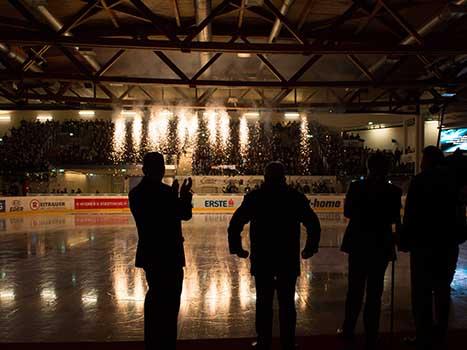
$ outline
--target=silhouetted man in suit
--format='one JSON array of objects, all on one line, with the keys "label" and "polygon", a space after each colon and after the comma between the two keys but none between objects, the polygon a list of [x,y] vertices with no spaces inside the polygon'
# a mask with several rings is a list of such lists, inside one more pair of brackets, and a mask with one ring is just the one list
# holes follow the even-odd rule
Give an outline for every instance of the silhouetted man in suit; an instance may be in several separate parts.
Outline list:
[{"label": "silhouetted man in suit", "polygon": [[376,153],[368,158],[368,176],[364,179],[352,182],[345,199],[344,214],[350,220],[344,236],[341,250],[348,253],[348,289],[345,308],[345,318],[342,329],[338,330],[338,334],[346,339],[352,339],[366,291],[366,296],[364,312],[364,322],[367,348],[375,348],[378,336],[381,306],[381,299],[384,288],[384,277],[388,263],[395,257],[395,247],[392,230],[392,224],[399,226],[400,222],[401,198],[401,190],[387,181],[390,163],[383,153]]},{"label": "silhouetted man in suit", "polygon": [[245,224],[250,223],[251,273],[255,277],[256,289],[256,324],[257,338],[256,349],[270,349],[272,338],[273,303],[274,291],[278,293],[281,342],[283,350],[295,349],[295,328],[296,324],[295,295],[296,280],[300,273],[300,223],[305,225],[307,232],[307,240],[301,257],[307,259],[314,255],[318,250],[321,229],[319,219],[310,207],[308,199],[296,190],[286,185],[284,166],[278,162],[272,162],[265,168],[265,180],[262,186],[245,195],[244,200],[231,219],[228,231],[230,253],[235,254],[241,258],[247,258],[249,253],[242,248],[241,233]]},{"label": "silhouetted man in suit", "polygon": [[[459,193],[459,204],[458,208],[459,212],[459,222],[460,228],[459,243],[464,243],[467,239],[467,224],[465,221],[465,215],[467,200],[467,158],[459,148],[454,153],[445,158],[445,164],[449,170],[453,172],[456,179],[456,183]],[[456,271],[459,253],[459,247],[457,247],[456,253],[453,257],[450,274],[450,285],[453,281],[454,277]],[[462,231],[462,225],[464,228]]]},{"label": "silhouetted man in suit", "polygon": [[[435,341],[443,343],[447,335],[450,301],[450,285],[455,268],[455,262],[458,251],[458,245],[465,240],[465,208],[460,201],[459,182],[454,171],[444,163],[443,154],[439,149],[433,146],[429,146],[424,149],[421,167],[421,173],[414,177],[410,185],[406,201],[403,233],[401,237],[401,250],[410,252],[412,298],[412,305],[416,329],[416,344],[419,349],[431,349]],[[436,326],[432,310],[434,297]]]},{"label": "silhouetted man in suit", "polygon": [[164,159],[161,153],[151,152],[145,155],[143,162],[144,179],[129,193],[129,202],[131,211],[135,219],[139,237],[136,254],[136,267],[144,268],[149,289],[146,295],[144,307],[145,318],[144,323],[145,346],[146,350],[175,350],[177,334],[177,324],[184,273],[185,259],[181,224],[181,220],[189,220],[192,216],[192,208],[191,179],[185,180],[181,188],[179,196],[177,182],[171,187],[162,183],[165,170]]}]

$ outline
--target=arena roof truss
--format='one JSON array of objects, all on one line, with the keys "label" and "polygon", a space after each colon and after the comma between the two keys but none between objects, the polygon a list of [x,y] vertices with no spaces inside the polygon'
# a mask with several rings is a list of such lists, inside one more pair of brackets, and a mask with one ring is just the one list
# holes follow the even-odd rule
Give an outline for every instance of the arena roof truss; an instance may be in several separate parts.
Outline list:
[{"label": "arena roof truss", "polygon": [[195,108],[224,107],[231,109],[265,109],[320,108],[352,113],[363,112],[415,113],[422,104],[447,103],[446,91],[460,103],[466,90],[467,42],[464,38],[467,27],[467,1],[415,0],[346,0],[338,1],[314,0],[161,0],[75,0],[71,1],[7,0],[0,5],[0,109],[41,109],[110,108],[130,106],[187,106]]}]

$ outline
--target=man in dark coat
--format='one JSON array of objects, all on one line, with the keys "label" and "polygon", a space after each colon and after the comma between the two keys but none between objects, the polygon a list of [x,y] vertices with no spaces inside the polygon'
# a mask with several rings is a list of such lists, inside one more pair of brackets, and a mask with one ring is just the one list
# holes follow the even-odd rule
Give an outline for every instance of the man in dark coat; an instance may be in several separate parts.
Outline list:
[{"label": "man in dark coat", "polygon": [[230,222],[228,233],[230,253],[246,259],[250,253],[242,248],[241,233],[245,224],[250,223],[251,273],[255,277],[256,291],[256,324],[257,338],[256,349],[270,349],[272,337],[273,303],[274,291],[278,293],[281,342],[283,350],[295,349],[295,328],[296,324],[295,293],[296,280],[300,273],[300,222],[307,228],[307,240],[301,257],[307,259],[314,255],[318,250],[321,229],[319,219],[310,207],[308,199],[296,190],[288,187],[286,183],[284,166],[278,162],[272,162],[265,168],[265,182],[261,187],[246,194],[241,205],[234,214]]},{"label": "man in dark coat", "polygon": [[338,330],[338,334],[347,339],[352,338],[363,302],[366,290],[366,299],[364,313],[364,322],[367,348],[375,348],[379,329],[381,305],[381,299],[384,288],[384,277],[388,263],[395,257],[395,248],[392,229],[393,225],[399,226],[400,222],[401,199],[402,191],[387,180],[389,169],[389,160],[381,153],[376,153],[368,158],[368,168],[369,172],[366,178],[352,182],[345,199],[344,214],[350,220],[345,233],[341,249],[348,254],[348,289],[345,308],[345,317],[342,329]]},{"label": "man in dark coat", "polygon": [[144,325],[145,349],[175,350],[177,334],[177,324],[184,273],[185,259],[181,224],[181,220],[190,220],[192,216],[192,208],[191,179],[185,180],[181,188],[179,196],[177,182],[171,187],[162,183],[165,170],[164,160],[162,154],[155,152],[150,152],[145,155],[143,162],[144,179],[129,193],[129,206],[136,222],[139,237],[136,254],[136,266],[145,270],[148,289],[145,300],[144,309],[145,316]]},{"label": "man in dark coat", "polygon": [[[465,216],[467,200],[467,158],[459,148],[454,153],[445,158],[445,165],[449,170],[453,172],[456,179],[456,186],[459,192],[459,204],[458,208],[459,212],[459,224],[460,226],[459,243],[465,242],[467,239],[467,224],[465,221]],[[450,275],[450,282],[453,282],[455,273],[456,271],[459,254],[459,247],[457,247],[457,253],[453,257]],[[464,226],[464,230],[462,230],[462,226]]]},{"label": "man in dark coat", "polygon": [[[431,349],[434,341],[444,342],[447,334],[450,302],[450,285],[455,267],[455,263],[459,244],[465,240],[466,229],[465,220],[465,208],[460,201],[459,181],[456,177],[456,172],[444,163],[443,154],[439,149],[433,146],[429,146],[424,149],[421,167],[421,173],[414,177],[410,185],[406,201],[403,233],[401,237],[401,250],[410,251],[412,306],[416,329],[416,344],[419,349]],[[433,306],[433,296],[435,308],[436,326],[434,328]]]}]

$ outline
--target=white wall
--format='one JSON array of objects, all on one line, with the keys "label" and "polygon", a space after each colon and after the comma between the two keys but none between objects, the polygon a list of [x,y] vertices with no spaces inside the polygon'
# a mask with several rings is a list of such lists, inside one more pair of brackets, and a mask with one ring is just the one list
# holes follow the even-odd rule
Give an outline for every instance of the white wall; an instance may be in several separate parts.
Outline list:
[{"label": "white wall", "polygon": [[[402,127],[397,127],[393,128],[388,128],[374,129],[363,131],[358,132],[361,138],[365,141],[364,146],[374,149],[387,150],[395,150],[397,146],[401,149],[403,148],[404,138],[404,131]],[[393,144],[392,139],[396,140],[398,142]]]},{"label": "white wall", "polygon": [[52,178],[49,183],[49,191],[56,189],[62,190],[66,187],[69,194],[73,188],[76,191],[79,187],[83,193],[95,193],[97,189],[101,193],[122,193],[124,189],[124,179],[120,176],[115,176],[98,174],[94,174],[91,176],[74,172],[66,172],[63,174],[57,174],[57,176]]},{"label": "white wall", "polygon": [[426,122],[425,123],[425,131],[424,135],[425,141],[425,146],[431,145],[435,145],[436,147],[438,136],[438,121],[428,121]]},{"label": "white wall", "polygon": [[[388,150],[395,150],[396,146],[403,150],[404,144],[404,130],[402,126],[398,127],[366,130],[358,132],[361,138],[365,140],[365,146],[373,149]],[[438,122],[428,121],[425,124],[425,146],[432,145],[436,145],[438,134]],[[413,150],[415,147],[415,127],[411,125],[408,129],[408,142],[407,146],[410,146]],[[392,139],[396,140],[398,143],[392,143]]]}]

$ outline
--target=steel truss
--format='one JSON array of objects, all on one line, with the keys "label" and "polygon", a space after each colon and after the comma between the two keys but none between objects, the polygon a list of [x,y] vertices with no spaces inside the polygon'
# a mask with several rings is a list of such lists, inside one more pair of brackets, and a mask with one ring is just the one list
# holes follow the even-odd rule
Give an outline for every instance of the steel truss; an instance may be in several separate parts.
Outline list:
[{"label": "steel truss", "polygon": [[[201,109],[219,89],[243,89],[242,97],[254,90],[261,98],[262,102],[241,100],[231,108],[249,108],[254,105],[266,108],[286,108],[290,106],[305,108],[332,106],[339,105],[347,111],[366,110],[386,108],[394,113],[403,107],[435,102],[441,99],[435,88],[463,89],[467,85],[465,81],[444,76],[431,62],[434,57],[454,57],[467,54],[467,40],[427,40],[398,12],[404,5],[391,5],[388,0],[379,0],[374,7],[369,7],[365,1],[357,0],[341,15],[331,20],[310,25],[306,31],[302,29],[305,18],[296,26],[269,0],[264,0],[264,6],[247,6],[245,1],[223,0],[199,25],[183,22],[177,0],[172,0],[174,15],[173,21],[157,15],[141,0],[130,0],[132,6],[123,1],[115,0],[85,0],[80,10],[56,32],[42,23],[21,0],[9,0],[10,4],[33,26],[28,29],[23,22],[0,18],[0,23],[8,28],[23,25],[23,30],[0,30],[0,42],[27,48],[39,46],[39,50],[29,50],[29,55],[19,68],[7,61],[4,65],[7,69],[0,71],[0,95],[20,108],[24,108],[33,100],[39,100],[49,107],[61,108],[59,104],[67,104],[71,107],[78,103],[99,106],[135,104],[135,100],[129,97],[131,91],[137,87],[149,98],[139,102],[142,106],[166,101],[157,101],[143,88],[147,85],[174,88],[183,101],[187,99],[186,89],[207,89],[203,94],[187,104]],[[251,53],[273,74],[275,81],[249,80],[202,79],[203,74],[225,53]],[[130,49],[151,51],[178,77],[174,79],[148,77],[110,76],[106,74]],[[351,81],[307,81],[302,78],[325,55],[338,55],[349,61],[364,78]],[[279,21],[286,30],[290,39],[286,42],[265,42],[249,36],[244,16],[247,11],[270,22]],[[219,16],[238,12],[238,23],[228,41],[195,41],[198,35]],[[405,31],[415,44],[385,44],[360,40],[360,34],[372,20],[378,21],[394,34]],[[114,36],[110,31],[107,36],[66,35],[87,19],[102,11],[107,13],[114,27]],[[77,69],[78,73],[32,72],[30,68],[44,60],[46,53],[53,47],[57,48]],[[214,55],[191,77],[166,55],[166,51],[193,52],[209,52]],[[91,69],[76,57],[75,47],[95,49],[100,48],[112,48],[117,49],[113,56],[98,69]],[[272,62],[267,55],[305,55],[309,58],[288,80]],[[391,79],[403,63],[411,57],[418,59],[432,78],[416,80]],[[378,74],[360,60],[358,54],[397,58],[393,66],[385,76]],[[119,12],[132,16],[152,28],[147,34],[122,33],[118,19],[114,14]],[[366,19],[347,41],[335,40],[337,30],[346,22],[361,17],[362,11]],[[309,96],[292,104],[281,102],[291,93],[298,89],[311,89]],[[91,83],[95,89],[92,97],[85,97],[73,90],[72,83]],[[333,102],[310,102],[318,89],[326,89],[336,98]],[[382,89],[378,96],[368,101],[361,101],[361,92],[366,89]],[[276,89],[278,94],[270,101],[260,89]],[[112,88],[112,84],[126,84],[124,92],[118,96]],[[51,82],[60,85],[56,91],[39,85],[44,82]],[[40,87],[13,89],[15,85],[26,85],[36,81]],[[431,91],[435,99],[419,100],[424,91]],[[334,88],[354,89],[341,96]],[[392,22],[380,14],[384,12],[392,18]],[[173,103],[180,103],[179,99],[173,99]],[[394,22],[398,24],[399,28],[394,28]],[[0,56],[2,63],[6,59]]]}]

